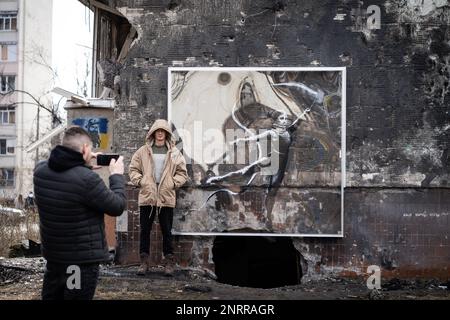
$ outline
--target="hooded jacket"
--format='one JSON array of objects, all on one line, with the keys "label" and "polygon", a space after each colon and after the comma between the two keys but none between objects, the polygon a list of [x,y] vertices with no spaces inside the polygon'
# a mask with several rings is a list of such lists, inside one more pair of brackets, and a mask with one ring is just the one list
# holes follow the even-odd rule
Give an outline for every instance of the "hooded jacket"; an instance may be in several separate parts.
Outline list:
[{"label": "hooded jacket", "polygon": [[[163,119],[158,119],[152,126],[146,136],[146,144],[137,150],[132,157],[129,169],[129,175],[132,183],[140,189],[138,202],[139,206],[144,206],[148,205],[160,207],[170,207],[174,208],[176,204],[176,194],[175,190],[183,185],[188,179],[186,164],[184,157],[176,147],[172,139],[172,131],[167,121]],[[164,164],[164,167],[159,185],[157,187],[155,176],[155,167],[153,159],[152,146],[154,142],[153,134],[159,129],[163,129],[167,132],[166,139],[167,152]]]},{"label": "hooded jacket", "polygon": [[43,161],[37,164],[33,176],[35,200],[39,212],[42,249],[43,256],[50,262],[65,264],[79,264],[101,262],[109,260],[108,249],[105,238],[104,221],[104,214],[115,216],[121,215],[126,207],[125,182],[123,175],[114,174],[109,177],[110,188],[107,187],[99,175],[86,166],[82,154],[64,146],[57,146],[52,151],[48,161]]}]

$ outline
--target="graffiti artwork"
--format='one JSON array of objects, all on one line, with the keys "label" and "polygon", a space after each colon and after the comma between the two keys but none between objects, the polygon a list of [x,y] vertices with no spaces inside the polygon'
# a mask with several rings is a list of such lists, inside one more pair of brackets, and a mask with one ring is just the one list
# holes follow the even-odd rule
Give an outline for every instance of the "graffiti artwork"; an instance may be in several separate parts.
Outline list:
[{"label": "graffiti artwork", "polygon": [[169,108],[168,117],[173,126],[177,146],[185,156],[190,180],[186,187],[180,190],[174,223],[174,233],[209,235],[219,234],[305,236],[342,236],[343,220],[343,193],[345,182],[345,68],[169,68]]},{"label": "graffiti artwork", "polygon": [[108,118],[77,118],[72,121],[72,124],[79,126],[86,130],[89,134],[92,140],[94,149],[107,149],[109,141],[108,132]]}]

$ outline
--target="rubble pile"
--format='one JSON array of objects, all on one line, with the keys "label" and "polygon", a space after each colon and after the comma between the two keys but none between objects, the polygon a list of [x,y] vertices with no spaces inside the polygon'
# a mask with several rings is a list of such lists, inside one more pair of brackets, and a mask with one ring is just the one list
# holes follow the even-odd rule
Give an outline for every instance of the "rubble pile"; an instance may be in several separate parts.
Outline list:
[{"label": "rubble pile", "polygon": [[37,275],[43,272],[45,263],[44,259],[40,258],[32,259],[8,259],[0,258],[0,286],[3,286],[15,283],[22,282],[31,282],[35,279]]}]

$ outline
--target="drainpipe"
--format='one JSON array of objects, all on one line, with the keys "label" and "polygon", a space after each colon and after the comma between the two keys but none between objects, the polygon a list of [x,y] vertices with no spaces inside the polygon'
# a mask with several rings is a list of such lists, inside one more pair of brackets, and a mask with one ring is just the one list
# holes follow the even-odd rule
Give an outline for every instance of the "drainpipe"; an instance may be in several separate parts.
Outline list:
[{"label": "drainpipe", "polygon": [[[24,194],[23,186],[24,172],[23,174],[24,162],[24,154],[25,150],[24,141],[24,104],[17,104],[17,126],[16,126],[18,141],[17,148],[18,146],[18,152],[16,160],[16,164],[17,171],[16,175],[18,184],[16,186],[16,190],[18,194]],[[25,46],[25,0],[19,0],[18,16],[19,20],[18,25],[18,72],[17,81],[18,89],[24,91],[24,66],[25,60],[24,56]],[[24,101],[24,96],[23,92],[17,92],[17,101]]]},{"label": "drainpipe", "polygon": [[[97,58],[97,44],[98,34],[97,36],[98,31],[99,17],[98,10],[95,6],[92,11],[94,15],[93,38],[92,62],[92,71],[91,94],[90,96],[94,97],[98,97],[100,93],[97,92],[97,64],[96,66]],[[89,6],[87,10],[90,10]]]}]

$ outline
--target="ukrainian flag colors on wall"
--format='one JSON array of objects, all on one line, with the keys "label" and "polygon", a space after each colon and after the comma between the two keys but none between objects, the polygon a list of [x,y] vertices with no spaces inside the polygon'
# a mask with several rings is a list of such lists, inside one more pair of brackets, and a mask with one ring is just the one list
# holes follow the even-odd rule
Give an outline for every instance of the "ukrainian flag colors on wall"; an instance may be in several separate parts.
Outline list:
[{"label": "ukrainian flag colors on wall", "polygon": [[76,125],[81,127],[87,131],[91,137],[93,144],[93,149],[107,149],[109,140],[108,131],[108,118],[77,118],[72,121],[72,124]]}]

